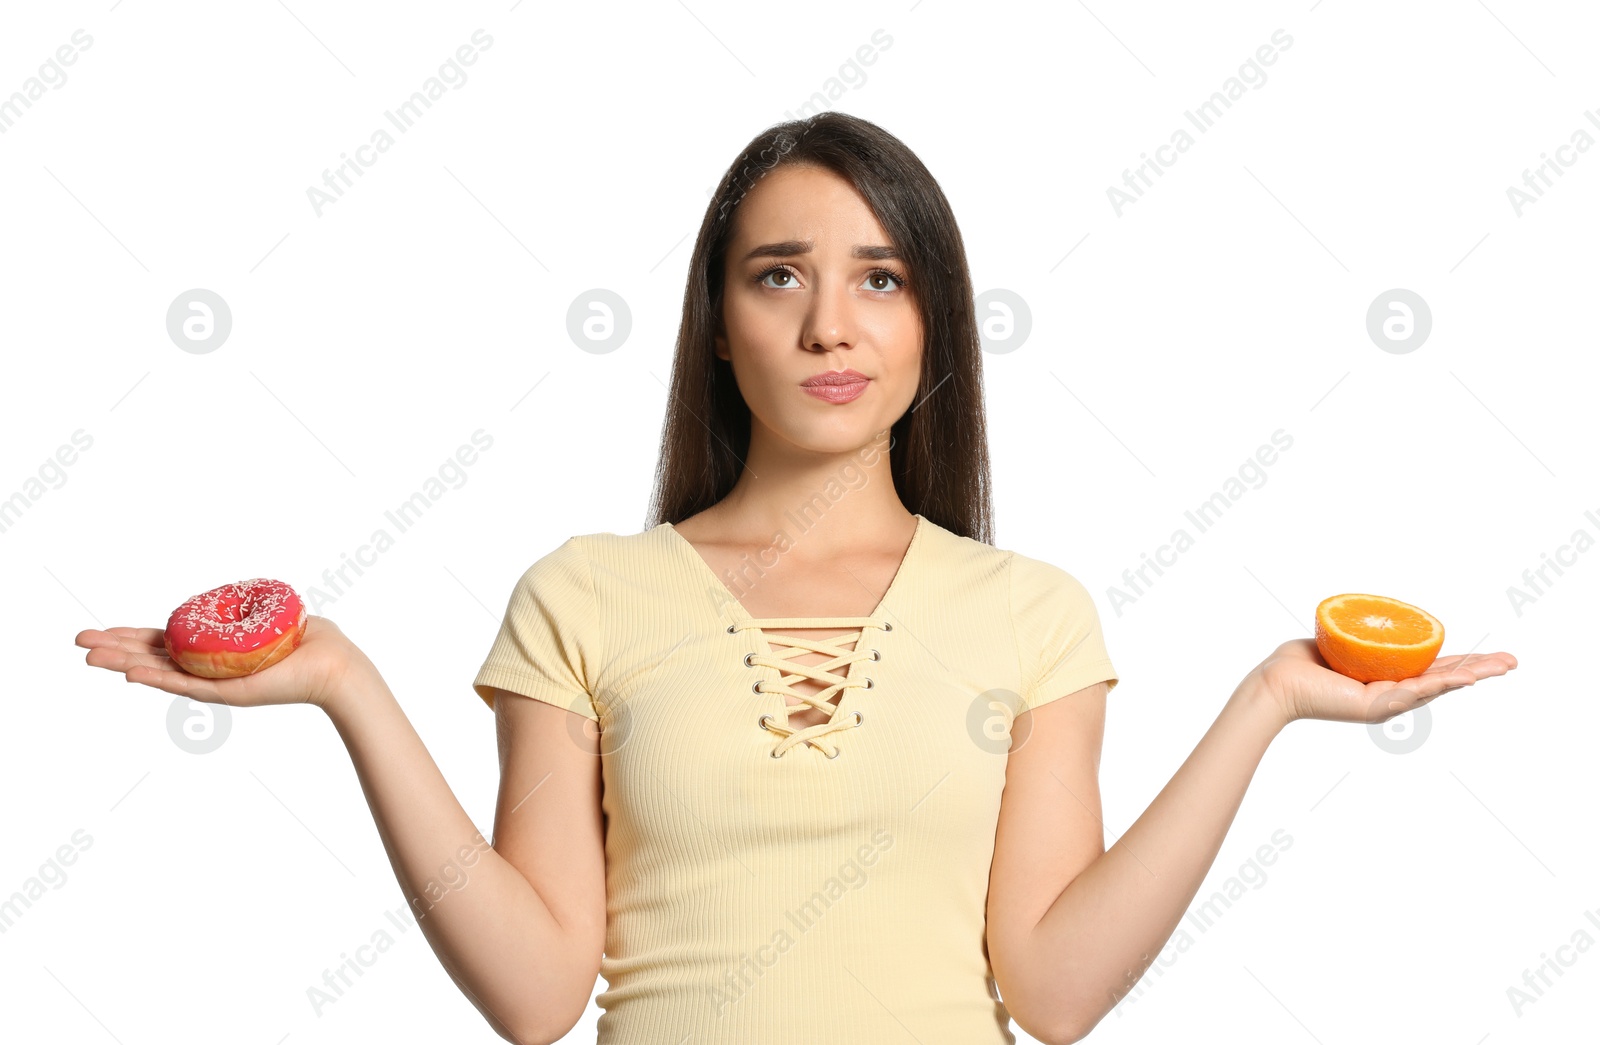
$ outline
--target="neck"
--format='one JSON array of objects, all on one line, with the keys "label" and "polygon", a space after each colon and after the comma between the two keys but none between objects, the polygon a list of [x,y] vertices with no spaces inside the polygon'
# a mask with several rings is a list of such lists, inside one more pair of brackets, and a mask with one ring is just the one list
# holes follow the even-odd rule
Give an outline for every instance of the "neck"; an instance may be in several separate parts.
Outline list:
[{"label": "neck", "polygon": [[892,479],[889,430],[884,430],[860,447],[836,453],[822,453],[779,446],[752,433],[751,450],[742,473],[732,490],[713,510],[731,538],[752,543],[770,541],[782,533],[802,561],[827,559],[847,550],[859,551],[863,535],[894,535],[913,525],[912,517],[899,498]]}]

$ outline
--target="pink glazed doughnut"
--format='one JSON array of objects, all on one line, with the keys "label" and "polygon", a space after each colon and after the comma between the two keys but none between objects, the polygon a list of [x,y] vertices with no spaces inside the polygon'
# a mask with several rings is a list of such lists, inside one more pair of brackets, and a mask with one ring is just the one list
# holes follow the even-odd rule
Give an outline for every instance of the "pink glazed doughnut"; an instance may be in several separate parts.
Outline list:
[{"label": "pink glazed doughnut", "polygon": [[298,594],[284,582],[261,577],[221,586],[188,599],[171,614],[164,635],[167,654],[185,673],[208,678],[229,678],[252,674],[288,656],[302,642],[308,615]]}]

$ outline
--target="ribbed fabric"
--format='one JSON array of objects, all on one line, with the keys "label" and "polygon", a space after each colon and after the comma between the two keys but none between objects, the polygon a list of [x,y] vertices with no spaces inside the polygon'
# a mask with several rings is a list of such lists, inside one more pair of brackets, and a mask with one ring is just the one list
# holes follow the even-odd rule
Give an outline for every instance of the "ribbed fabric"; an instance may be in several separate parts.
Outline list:
[{"label": "ribbed fabric", "polygon": [[833,719],[860,723],[771,755],[783,739],[757,720],[786,721],[783,666],[757,661],[785,649],[758,628],[728,629],[753,619],[688,540],[666,522],[640,533],[576,535],[529,567],[512,590],[504,622],[472,686],[491,707],[493,687],[552,703],[598,721],[602,731],[607,913],[597,1045],[798,1045],[1015,1043],[992,977],[984,937],[988,878],[1004,781],[1010,717],[1100,681],[1118,684],[1091,596],[1075,578],[1056,566],[955,534],[919,515],[915,535],[886,595],[864,625],[799,632],[795,623],[837,618],[788,618],[772,632],[812,638],[848,634],[839,647],[869,654],[836,670],[844,685]]}]

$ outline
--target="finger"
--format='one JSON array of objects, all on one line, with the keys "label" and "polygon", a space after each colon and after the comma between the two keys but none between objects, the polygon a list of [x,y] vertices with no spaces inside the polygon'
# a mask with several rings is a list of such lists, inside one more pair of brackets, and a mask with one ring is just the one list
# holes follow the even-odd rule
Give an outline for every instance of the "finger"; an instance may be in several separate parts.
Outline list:
[{"label": "finger", "polygon": [[121,672],[125,672],[132,668],[141,666],[159,670],[173,670],[173,662],[165,653],[155,654],[108,646],[91,648],[84,658],[88,665]]},{"label": "finger", "polygon": [[134,666],[124,674],[128,682],[141,684],[167,692],[209,702],[231,704],[219,688],[216,681],[193,675],[177,670],[164,670],[148,666]]},{"label": "finger", "polygon": [[1501,674],[1516,667],[1517,663],[1515,656],[1505,652],[1494,653],[1471,653],[1439,658],[1431,665],[1429,670],[1453,670],[1457,668],[1467,668],[1479,673],[1477,677],[1486,677],[1490,674]]},{"label": "finger", "polygon": [[1409,695],[1403,698],[1411,708],[1446,692],[1474,684],[1478,677],[1463,668],[1453,671],[1437,673],[1430,673],[1397,683],[1389,693],[1392,697],[1397,692]]},{"label": "finger", "polygon": [[152,645],[163,645],[165,630],[155,628],[115,627],[108,630],[113,634],[123,638],[131,638],[137,641]]},{"label": "finger", "polygon": [[1448,670],[1438,670],[1430,669],[1417,679],[1436,685],[1441,681],[1451,686],[1470,685],[1481,679],[1502,675],[1508,670],[1503,663],[1491,659],[1464,664]]},{"label": "finger", "polygon": [[1464,659],[1458,667],[1472,672],[1478,679],[1504,674],[1518,666],[1515,657],[1508,653],[1499,652],[1494,654],[1478,655],[1471,659]]},{"label": "finger", "polygon": [[107,630],[88,629],[79,633],[75,638],[75,644],[81,647],[90,648],[115,646],[125,649],[142,648],[146,650],[165,649],[164,633],[161,629],[147,628],[115,627]]},{"label": "finger", "polygon": [[149,629],[129,629],[118,629],[129,633],[120,635],[109,632],[93,632],[91,637],[79,643],[92,650],[110,650],[149,656],[167,656],[165,642],[159,640],[153,644],[136,637],[135,633]]},{"label": "finger", "polygon": [[1282,642],[1275,651],[1276,655],[1318,664],[1324,663],[1314,641],[1310,639],[1293,639]]}]

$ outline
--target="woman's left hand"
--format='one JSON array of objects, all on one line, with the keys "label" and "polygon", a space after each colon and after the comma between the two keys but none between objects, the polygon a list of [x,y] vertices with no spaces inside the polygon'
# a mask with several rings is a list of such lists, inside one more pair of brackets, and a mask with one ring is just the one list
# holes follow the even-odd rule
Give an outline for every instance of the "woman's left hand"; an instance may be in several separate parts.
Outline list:
[{"label": "woman's left hand", "polygon": [[1365,723],[1380,723],[1425,704],[1439,696],[1488,677],[1501,675],[1517,667],[1517,659],[1508,652],[1439,656],[1423,674],[1406,680],[1362,683],[1328,668],[1311,638],[1286,641],[1250,673],[1245,684],[1256,683],[1281,711],[1285,723],[1303,718]]}]

